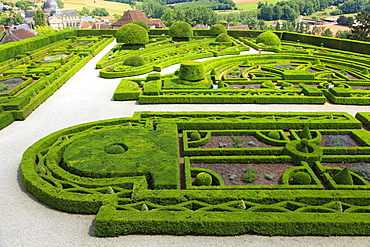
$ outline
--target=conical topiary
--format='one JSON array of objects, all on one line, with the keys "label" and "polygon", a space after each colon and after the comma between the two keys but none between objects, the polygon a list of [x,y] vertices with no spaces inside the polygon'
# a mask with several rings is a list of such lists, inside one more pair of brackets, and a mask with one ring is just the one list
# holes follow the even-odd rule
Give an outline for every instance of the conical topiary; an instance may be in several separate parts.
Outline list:
[{"label": "conical topiary", "polygon": [[353,180],[349,170],[348,167],[346,167],[337,173],[333,178],[333,179],[337,184],[346,185],[353,185]]},{"label": "conical topiary", "polygon": [[248,58],[243,62],[242,66],[250,66],[254,64],[250,62]]},{"label": "conical topiary", "polygon": [[46,175],[47,173],[46,169],[42,166],[39,166],[37,171],[39,175],[40,174]]},{"label": "conical topiary", "polygon": [[148,206],[144,203],[143,202],[141,209],[141,211],[149,211],[149,210]]},{"label": "conical topiary", "polygon": [[361,72],[365,75],[369,75],[369,71],[368,68],[366,68]]},{"label": "conical topiary", "polygon": [[245,202],[242,200],[238,203],[237,208],[240,209],[245,210],[246,208]]},{"label": "conical topiary", "polygon": [[318,59],[314,59],[316,60],[312,63],[315,65],[321,65],[321,63],[320,59],[316,58]]},{"label": "conical topiary", "polygon": [[217,71],[216,73],[215,69],[211,69],[213,70],[210,72],[210,75],[217,75]]},{"label": "conical topiary", "polygon": [[112,187],[110,186],[108,186],[108,190],[107,188],[106,194],[115,194],[115,193]]},{"label": "conical topiary", "polygon": [[308,140],[312,139],[312,136],[310,131],[308,127],[306,125],[301,132],[300,131],[299,136],[301,139],[306,138]]},{"label": "conical topiary", "polygon": [[343,212],[343,210],[342,203],[340,202],[338,202],[334,204],[334,209],[338,211]]}]

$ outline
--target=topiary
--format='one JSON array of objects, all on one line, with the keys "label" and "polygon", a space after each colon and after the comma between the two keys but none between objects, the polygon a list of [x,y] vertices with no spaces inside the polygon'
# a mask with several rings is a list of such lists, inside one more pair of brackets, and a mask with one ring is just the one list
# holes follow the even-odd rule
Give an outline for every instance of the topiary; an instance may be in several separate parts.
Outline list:
[{"label": "topiary", "polygon": [[217,36],[215,41],[218,42],[232,42],[232,41],[231,37],[227,34],[226,33],[222,33]]},{"label": "topiary", "polygon": [[149,38],[148,33],[144,28],[136,24],[129,23],[131,24],[126,24],[120,27],[117,31],[116,35],[116,39],[118,43],[133,44],[145,44],[149,42]]},{"label": "topiary", "polygon": [[148,206],[144,203],[143,202],[141,209],[141,211],[149,211],[149,210]]},{"label": "topiary", "polygon": [[179,79],[189,81],[199,81],[205,79],[206,76],[204,67],[203,63],[198,62],[194,61],[185,61],[181,62],[179,74]]},{"label": "topiary", "polygon": [[125,152],[126,151],[121,145],[115,144],[116,145],[112,145],[107,148],[106,151],[109,154],[121,154]]},{"label": "topiary", "polygon": [[272,138],[273,139],[280,140],[280,133],[277,131],[271,131],[268,133],[268,137]]},{"label": "topiary", "polygon": [[201,172],[197,174],[195,178],[194,184],[200,186],[210,186],[212,183],[212,177],[209,173],[203,172]]},{"label": "topiary", "polygon": [[221,24],[216,24],[212,26],[211,27],[209,31],[210,35],[212,36],[216,36],[222,33],[227,33],[227,30],[225,26]]},{"label": "topiary", "polygon": [[313,65],[321,65],[321,63],[320,59],[316,58],[318,59],[314,59],[316,60],[313,62]]},{"label": "topiary", "polygon": [[144,59],[140,56],[131,56],[133,57],[129,57],[124,60],[124,65],[137,67],[140,66],[144,65],[145,63]]},{"label": "topiary", "polygon": [[270,31],[267,31],[262,33],[256,38],[256,42],[258,43],[262,43],[265,44],[269,46],[280,46],[281,42],[279,37],[274,33]]},{"label": "topiary", "polygon": [[365,75],[369,75],[369,71],[368,68],[366,68],[361,72]]},{"label": "topiary", "polygon": [[340,212],[344,212],[343,211],[342,203],[340,202],[338,202],[334,204],[333,208],[338,211]]},{"label": "topiary", "polygon": [[115,194],[115,192],[111,186],[108,186],[108,188],[106,192],[106,194]]},{"label": "topiary", "polygon": [[348,167],[346,167],[340,171],[335,175],[334,175],[333,179],[337,184],[346,185],[353,185],[353,180],[349,170]]},{"label": "topiary", "polygon": [[191,133],[190,136],[190,140],[192,141],[196,141],[201,139],[201,135],[200,134],[198,131],[195,131]]},{"label": "topiary", "polygon": [[296,172],[292,177],[292,179],[291,184],[296,185],[306,185],[311,184],[311,180],[312,181],[311,177],[308,173],[304,172]]},{"label": "topiary", "polygon": [[304,153],[309,153],[308,146],[308,140],[305,138],[303,138],[297,146],[297,150]]},{"label": "topiary", "polygon": [[237,208],[240,209],[245,210],[246,208],[245,202],[242,200],[238,203]]},{"label": "topiary", "polygon": [[131,23],[138,25],[142,27],[147,31],[149,31],[148,25],[143,21],[139,20],[136,20]]},{"label": "topiary", "polygon": [[299,136],[301,139],[306,138],[308,140],[312,139],[312,136],[310,131],[308,127],[306,125],[301,132],[300,131]]},{"label": "topiary", "polygon": [[193,37],[193,30],[191,26],[187,23],[183,21],[177,21],[171,25],[169,29],[169,36],[175,38],[189,38]]}]

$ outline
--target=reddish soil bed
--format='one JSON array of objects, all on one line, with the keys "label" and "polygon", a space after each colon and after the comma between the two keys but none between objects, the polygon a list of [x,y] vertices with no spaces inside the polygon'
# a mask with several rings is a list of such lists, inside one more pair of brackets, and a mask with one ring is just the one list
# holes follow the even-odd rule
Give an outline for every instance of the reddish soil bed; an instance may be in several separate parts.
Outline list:
[{"label": "reddish soil bed", "polygon": [[321,163],[323,166],[332,167],[345,168],[346,167],[350,168],[359,166],[360,165],[364,165],[369,163],[364,162],[360,162],[358,163]]},{"label": "reddish soil bed", "polygon": [[231,89],[259,89],[261,85],[259,84],[230,84],[229,87]]},{"label": "reddish soil bed", "polygon": [[[200,147],[194,147],[197,148],[219,148],[219,143],[221,142],[225,144],[226,144],[225,148],[234,148],[235,143],[231,136],[212,136],[210,141],[205,145]],[[272,147],[276,147],[271,145],[263,143],[264,142],[259,141],[256,137],[252,136],[238,136],[238,137],[243,139],[242,146],[242,148],[252,148],[256,147],[261,148],[266,147],[264,148]],[[247,144],[252,141],[256,144],[254,145]]]},{"label": "reddish soil bed", "polygon": [[[258,164],[252,163],[254,164],[191,164],[191,167],[204,168],[214,171],[222,177],[226,186],[235,185],[275,185],[279,184],[280,179],[286,170],[294,166],[295,165],[289,164]],[[257,170],[258,179],[251,183],[247,183],[242,180],[244,173],[245,167],[252,167]],[[266,179],[265,176],[267,174],[274,174],[275,178],[271,180]],[[229,180],[229,174],[236,175],[238,176],[233,180]]]},{"label": "reddish soil bed", "polygon": [[357,90],[369,90],[369,94],[370,92],[370,85],[368,86],[352,86],[351,85],[352,89]]}]

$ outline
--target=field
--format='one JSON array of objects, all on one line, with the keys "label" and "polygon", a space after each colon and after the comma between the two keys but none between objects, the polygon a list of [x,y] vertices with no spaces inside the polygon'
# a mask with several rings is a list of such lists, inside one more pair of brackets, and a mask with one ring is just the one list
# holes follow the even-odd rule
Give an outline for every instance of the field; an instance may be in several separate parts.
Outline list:
[{"label": "field", "polygon": [[64,8],[73,8],[79,11],[84,7],[85,7],[91,11],[95,8],[105,8],[109,13],[111,15],[117,14],[122,15],[124,11],[131,9],[130,5],[129,4],[99,0],[74,0],[72,1],[63,1],[64,5],[65,3]]},{"label": "field", "polygon": [[[234,0],[234,1],[238,8],[239,9],[243,10],[244,9],[257,9],[258,3],[259,2],[263,1],[261,0]],[[276,4],[274,3],[279,2],[279,0],[267,0],[263,2],[267,2],[269,4]]]}]

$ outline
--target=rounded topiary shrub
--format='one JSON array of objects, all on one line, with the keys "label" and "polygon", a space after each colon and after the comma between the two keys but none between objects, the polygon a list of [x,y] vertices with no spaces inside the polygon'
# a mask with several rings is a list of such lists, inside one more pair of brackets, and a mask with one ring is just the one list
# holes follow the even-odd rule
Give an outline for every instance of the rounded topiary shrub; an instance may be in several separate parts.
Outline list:
[{"label": "rounded topiary shrub", "polygon": [[197,174],[195,178],[194,184],[200,186],[210,186],[212,183],[212,177],[209,173],[203,172],[201,172]]},{"label": "rounded topiary shrub", "polygon": [[232,42],[232,41],[231,37],[227,34],[226,33],[222,33],[218,35],[215,41],[218,42]]},{"label": "rounded topiary shrub", "polygon": [[291,185],[306,185],[311,184],[311,180],[312,181],[311,177],[308,173],[304,172],[296,172],[292,177]]},{"label": "rounded topiary shrub", "polygon": [[280,133],[277,131],[271,131],[268,133],[268,137],[272,138],[273,139],[280,140]]},{"label": "rounded topiary shrub", "polygon": [[217,24],[213,25],[210,29],[209,32],[211,36],[216,36],[223,33],[227,33],[227,30],[225,26],[221,24]]},{"label": "rounded topiary shrub", "polygon": [[120,27],[117,32],[116,35],[116,39],[118,43],[133,44],[145,44],[149,42],[149,38],[148,33],[144,28],[136,24],[129,23],[131,24],[126,24]]},{"label": "rounded topiary shrub", "polygon": [[190,136],[190,140],[192,141],[196,141],[201,139],[201,135],[200,134],[198,131],[195,131],[191,133]]},{"label": "rounded topiary shrub", "polygon": [[138,67],[136,66],[141,66],[145,64],[145,62],[143,58],[139,56],[131,56],[133,57],[129,57],[124,60],[124,65]]},{"label": "rounded topiary shrub", "polygon": [[280,43],[280,38],[274,33],[270,31],[267,31],[262,33],[257,37],[256,41],[257,43],[261,43],[265,44],[269,46],[279,46],[281,42]]},{"label": "rounded topiary shrub", "polygon": [[199,62],[193,61],[185,61],[181,62],[179,74],[179,79],[189,81],[199,81],[205,79],[206,75],[205,73],[204,64]]},{"label": "rounded topiary shrub", "polygon": [[169,31],[169,36],[175,38],[189,38],[193,37],[193,30],[191,26],[191,25],[186,22],[181,21],[177,21],[171,25]]},{"label": "rounded topiary shrub", "polygon": [[125,149],[120,145],[113,145],[109,147],[108,147],[106,151],[107,153],[112,154],[121,154],[125,152]]},{"label": "rounded topiary shrub", "polygon": [[138,25],[142,27],[147,31],[149,31],[148,25],[143,21],[139,20],[136,20],[131,23]]}]

